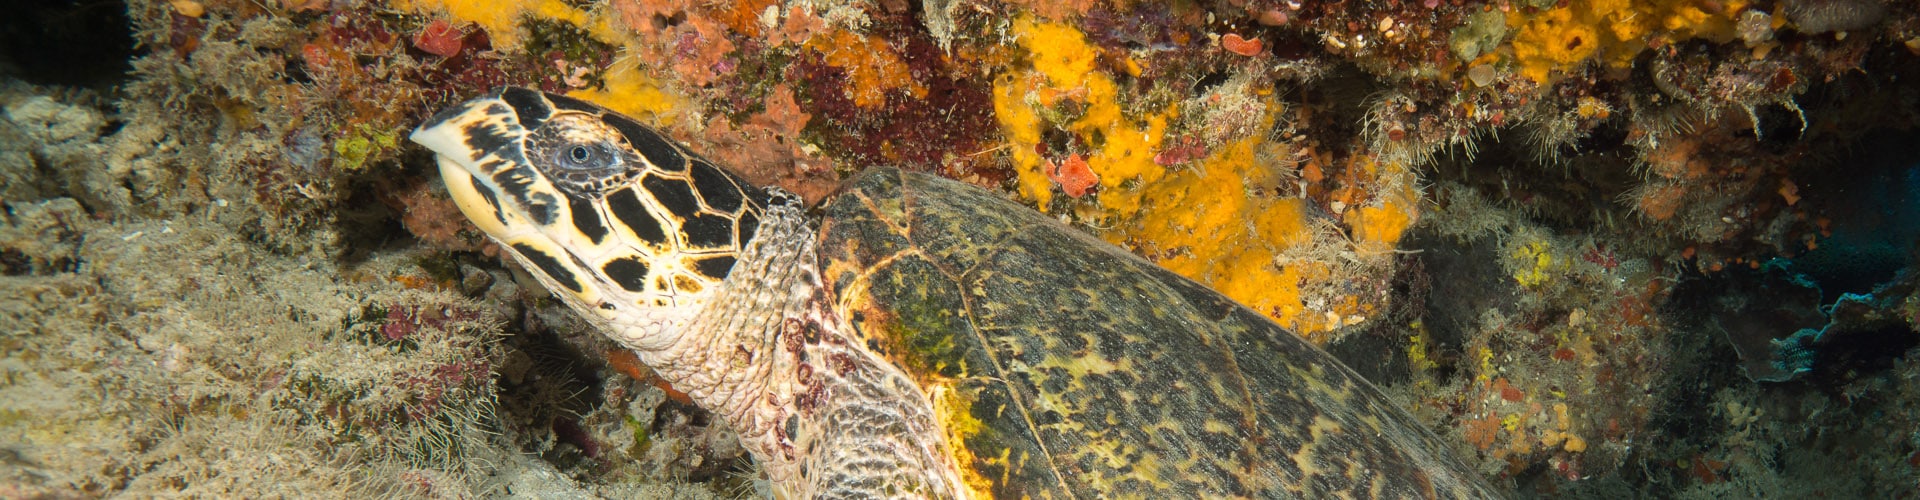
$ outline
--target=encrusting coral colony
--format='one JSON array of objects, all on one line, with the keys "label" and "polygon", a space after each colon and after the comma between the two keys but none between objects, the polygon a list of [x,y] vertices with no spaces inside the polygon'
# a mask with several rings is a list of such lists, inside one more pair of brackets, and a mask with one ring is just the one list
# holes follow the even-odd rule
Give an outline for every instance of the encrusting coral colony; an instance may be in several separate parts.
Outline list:
[{"label": "encrusting coral colony", "polygon": [[754,465],[725,426],[551,299],[460,216],[424,151],[401,139],[435,111],[507,84],[567,95],[636,117],[756,184],[780,186],[814,203],[869,165],[925,172],[988,188],[1207,285],[1331,351],[1381,386],[1494,483],[1520,496],[1911,497],[1920,485],[1920,306],[1912,266],[1920,211],[1920,3],[1889,0],[1231,0],[1155,2],[1116,0],[609,0],[130,0],[82,5],[113,12],[76,21],[60,7],[28,7],[7,23],[0,87],[0,497],[390,495],[458,498],[507,492],[548,496],[756,495]]}]

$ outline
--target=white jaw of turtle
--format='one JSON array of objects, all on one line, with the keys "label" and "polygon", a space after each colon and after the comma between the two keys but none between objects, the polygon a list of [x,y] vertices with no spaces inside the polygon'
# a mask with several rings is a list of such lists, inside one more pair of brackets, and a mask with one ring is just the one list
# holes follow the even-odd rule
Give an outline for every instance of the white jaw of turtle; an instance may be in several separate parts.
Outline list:
[{"label": "white jaw of turtle", "polygon": [[[556,296],[577,310],[592,313],[590,317],[615,327],[603,329],[615,340],[630,349],[641,352],[656,352],[670,350],[679,335],[678,330],[707,303],[712,291],[670,294],[665,296],[669,306],[634,307],[629,311],[602,308],[597,305],[607,300],[624,300],[629,304],[645,302],[645,297],[598,297],[595,293],[604,288],[586,287],[579,293],[555,292]],[[553,237],[533,230],[537,226],[525,222],[526,216],[517,211],[499,211],[499,217],[515,221],[516,231],[507,231],[508,226],[496,219],[488,200],[494,198],[475,188],[474,178],[465,167],[445,156],[437,156],[436,160],[451,197],[465,215],[505,249],[526,269],[540,268],[514,245],[536,249],[548,255],[564,255]],[[548,290],[567,290],[546,272],[531,273]]]},{"label": "white jaw of turtle", "polygon": [[723,416],[761,463],[781,497],[846,496],[964,497],[962,480],[925,394],[901,370],[851,341],[846,323],[834,313],[819,276],[814,232],[797,198],[776,189],[757,189],[627,118],[584,102],[522,89],[507,89],[451,108],[430,119],[410,138],[434,151],[447,189],[463,213],[547,288],[700,405]]}]

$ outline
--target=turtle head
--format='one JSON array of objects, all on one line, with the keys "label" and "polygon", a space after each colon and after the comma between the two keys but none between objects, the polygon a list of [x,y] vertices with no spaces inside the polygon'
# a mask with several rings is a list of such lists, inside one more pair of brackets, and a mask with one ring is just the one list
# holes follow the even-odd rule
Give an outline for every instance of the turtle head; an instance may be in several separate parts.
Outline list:
[{"label": "turtle head", "polygon": [[520,88],[505,88],[439,112],[411,135],[412,140],[434,151],[446,187],[464,214],[555,294],[583,314],[610,326],[605,330],[634,349],[649,349],[670,341],[680,325],[710,300],[755,232],[768,203],[785,201],[715,166],[633,119],[577,99]]}]

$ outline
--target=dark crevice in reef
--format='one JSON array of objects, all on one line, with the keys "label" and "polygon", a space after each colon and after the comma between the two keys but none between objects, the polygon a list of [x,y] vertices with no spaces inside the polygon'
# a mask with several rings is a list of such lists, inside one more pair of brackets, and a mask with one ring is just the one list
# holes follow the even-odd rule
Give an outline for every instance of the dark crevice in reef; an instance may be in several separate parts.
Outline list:
[{"label": "dark crevice in reef", "polygon": [[[1752,392],[1760,412],[1803,429],[1827,429],[1819,432],[1777,431],[1785,441],[1752,452],[1778,462],[1789,449],[1817,456],[1849,456],[1861,443],[1885,439],[1883,430],[1846,424],[1902,414],[1894,370],[1910,360],[1920,339],[1906,316],[1914,310],[1900,299],[1911,296],[1920,280],[1911,269],[1920,233],[1920,139],[1912,130],[1882,130],[1865,133],[1861,140],[1838,148],[1852,153],[1807,162],[1798,169],[1829,169],[1831,176],[1807,176],[1801,192],[1821,204],[1807,209],[1830,220],[1831,234],[1821,238],[1817,249],[1774,259],[1756,267],[1707,272],[1689,268],[1661,312],[1682,334],[1668,337],[1672,371],[1660,386],[1661,401],[1649,426],[1664,438],[1637,452],[1639,461],[1651,464],[1649,474],[1622,476],[1655,497],[1675,493],[1671,486],[1723,473],[1684,465],[1703,459],[1696,450],[1712,449],[1733,432],[1724,419],[1700,417],[1719,413],[1723,391]],[[1783,475],[1806,465],[1775,463],[1769,466]]]},{"label": "dark crevice in reef", "polygon": [[22,79],[35,84],[72,86],[106,90],[129,78],[135,43],[130,29],[126,3],[114,0],[20,0],[8,2],[6,14],[0,17],[0,73]]},{"label": "dark crevice in reef", "polygon": [[[1623,474],[1621,480],[1634,484],[1650,497],[1672,496],[1688,485],[1683,471],[1660,466],[1671,463],[1673,450],[1710,449],[1726,432],[1723,420],[1701,418],[1715,413],[1716,393],[1722,389],[1751,383],[1740,375],[1738,353],[1718,335],[1679,334],[1666,336],[1666,349],[1671,355],[1669,365],[1682,368],[1674,370],[1654,389],[1663,403],[1654,407],[1647,426],[1662,444],[1640,448],[1631,460],[1644,464],[1655,464],[1641,469],[1641,474]],[[1660,313],[1670,321],[1677,332],[1706,332],[1714,328],[1710,317],[1703,313],[1712,305],[1718,285],[1704,281],[1698,273],[1685,274]]]},{"label": "dark crevice in reef", "polygon": [[[1751,111],[1732,105],[1708,113],[1666,100],[1662,107],[1624,109],[1554,155],[1528,140],[1532,124],[1522,123],[1478,136],[1472,156],[1457,146],[1423,167],[1423,180],[1445,195],[1462,186],[1526,224],[1599,242],[1575,264],[1637,260],[1672,288],[1655,301],[1666,330],[1646,364],[1660,369],[1645,388],[1646,438],[1620,453],[1617,474],[1574,481],[1549,481],[1565,472],[1536,464],[1511,475],[1523,492],[1549,497],[1672,497],[1724,482],[1780,478],[1802,481],[1835,477],[1824,464],[1920,456],[1900,427],[1910,428],[1910,383],[1920,343],[1914,264],[1920,257],[1920,127],[1914,127],[1911,54],[1878,50],[1864,58],[1859,70],[1815,81],[1790,101],[1758,102]],[[1431,287],[1425,294],[1394,294],[1394,307],[1417,307],[1430,356],[1443,369],[1459,361],[1446,356],[1447,346],[1470,334],[1484,312],[1523,319],[1512,326],[1535,326],[1513,303],[1534,289],[1515,289],[1496,238],[1457,242],[1417,227],[1399,245],[1414,256],[1397,266],[1396,286]],[[1700,210],[1655,218],[1646,213],[1645,188],[1673,181]],[[1648,164],[1662,157],[1644,142],[1644,129],[1682,125],[1713,134],[1664,134],[1662,144],[1699,141],[1672,157],[1666,171]],[[1836,497],[1910,485],[1898,470],[1824,484]],[[1487,229],[1488,233],[1519,239],[1511,229]],[[1603,450],[1591,449],[1583,458],[1597,463]],[[1563,319],[1547,313],[1546,325]],[[1653,77],[1642,69],[1634,79]]]},{"label": "dark crevice in reef", "polygon": [[1358,67],[1350,64],[1335,64],[1329,66],[1323,81],[1314,85],[1301,87],[1297,90],[1302,105],[1316,110],[1307,123],[1300,124],[1303,130],[1310,130],[1317,141],[1329,144],[1340,144],[1353,142],[1363,136],[1368,107],[1376,96],[1388,88],[1385,83],[1367,73]]},{"label": "dark crevice in reef", "polygon": [[417,245],[417,240],[400,221],[403,214],[379,202],[376,198],[377,194],[368,189],[353,189],[338,211],[334,223],[340,237],[340,251],[336,258],[344,265],[351,266],[381,251],[397,251]]},{"label": "dark crevice in reef", "polygon": [[507,345],[525,356],[528,361],[527,375],[516,378],[503,378],[499,381],[500,399],[499,414],[505,425],[531,429],[550,428],[550,434],[536,431],[532,434],[552,436],[558,445],[544,452],[541,458],[564,470],[587,463],[599,457],[601,452],[581,427],[579,418],[601,404],[602,385],[606,382],[591,369],[595,361],[532,316],[523,316],[513,327],[519,331],[507,337]]},{"label": "dark crevice in reef", "polygon": [[1920,130],[1882,130],[1871,132],[1847,149],[1854,153],[1810,168],[1825,170],[1832,175],[1808,176],[1802,187],[1808,199],[1819,202],[1818,215],[1828,218],[1831,234],[1816,248],[1794,257],[1792,271],[1805,274],[1820,287],[1823,302],[1831,302],[1844,293],[1868,293],[1914,261],[1915,240],[1920,237]]},{"label": "dark crevice in reef", "polygon": [[1457,150],[1441,156],[1429,166],[1427,180],[1453,182],[1476,189],[1504,207],[1518,210],[1543,225],[1559,232],[1588,232],[1611,221],[1626,221],[1634,215],[1617,200],[1642,181],[1627,154],[1625,123],[1617,121],[1604,124],[1555,156],[1542,151],[1529,136],[1533,131],[1526,125],[1503,127],[1478,136],[1471,154]]}]

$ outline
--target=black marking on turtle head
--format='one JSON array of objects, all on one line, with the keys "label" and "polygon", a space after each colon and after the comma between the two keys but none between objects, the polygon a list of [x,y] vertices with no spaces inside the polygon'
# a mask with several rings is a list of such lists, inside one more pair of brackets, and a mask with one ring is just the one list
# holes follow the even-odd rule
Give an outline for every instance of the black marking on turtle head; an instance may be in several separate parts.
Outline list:
[{"label": "black marking on turtle head", "polygon": [[[515,138],[511,131],[499,122],[493,121],[481,121],[464,126],[462,133],[472,156],[469,160],[478,161],[492,153],[503,149],[512,143]],[[505,114],[505,106],[495,103],[488,108],[490,114],[493,109],[498,108]]]},{"label": "black marking on turtle head", "polygon": [[604,122],[619,131],[627,140],[630,146],[655,167],[664,171],[677,172],[685,169],[687,161],[685,157],[675,145],[656,131],[625,116],[614,113],[607,113],[601,117]]},{"label": "black marking on turtle head", "polygon": [[437,112],[420,125],[417,130],[427,130],[443,125],[455,117],[463,114],[472,109],[473,103],[451,106],[449,106]]},{"label": "black marking on turtle head", "polygon": [[504,194],[517,200],[524,200],[529,193],[534,180],[531,171],[522,166],[510,164],[500,164],[498,169],[493,171],[491,178],[494,184],[499,187]]},{"label": "black marking on turtle head", "polygon": [[774,195],[770,190],[757,186],[742,186],[747,202],[754,207],[763,208],[769,207],[773,203]]},{"label": "black marking on turtle head", "polygon": [[660,221],[647,209],[631,187],[612,192],[606,197],[609,210],[619,221],[630,229],[638,237],[648,242],[658,245],[670,245]]},{"label": "black marking on turtle head", "polygon": [[581,100],[554,93],[543,93],[546,99],[557,109],[578,111],[596,114],[606,112],[604,108]]},{"label": "black marking on turtle head", "polygon": [[553,208],[553,196],[544,193],[540,193],[532,196],[525,205],[525,211],[530,219],[542,225],[551,225],[557,217]]},{"label": "black marking on turtle head", "polygon": [[492,102],[487,104],[483,111],[488,116],[505,118],[511,116],[512,111],[509,106],[504,106],[499,102]]},{"label": "black marking on turtle head", "polygon": [[648,175],[642,178],[642,184],[657,201],[674,215],[681,218],[689,218],[699,211],[700,206],[691,187],[684,181],[663,178],[652,175]]},{"label": "black marking on turtle head", "polygon": [[758,216],[756,211],[752,210],[747,210],[739,218],[737,224],[738,234],[735,239],[742,248],[749,242],[750,242],[756,233],[758,224]]},{"label": "black marking on turtle head", "polygon": [[569,208],[575,228],[581,233],[589,237],[590,241],[596,245],[601,243],[609,230],[604,224],[593,203],[587,199],[569,197]]},{"label": "black marking on turtle head", "polygon": [[581,292],[583,288],[577,277],[556,258],[529,245],[522,243],[516,243],[511,246],[520,256],[538,268],[550,278],[564,287],[576,293]]},{"label": "black marking on turtle head", "polygon": [[514,169],[526,164],[526,157],[520,147],[502,149],[489,156],[476,160],[478,168],[477,172],[491,176],[500,174],[504,171]]},{"label": "black marking on turtle head", "polygon": [[731,256],[717,256],[694,261],[694,266],[696,270],[703,275],[716,279],[725,279],[737,260]]},{"label": "black marking on turtle head", "polygon": [[582,260],[575,254],[571,252],[564,252],[571,261],[575,268],[584,271],[590,270],[591,266]]},{"label": "black marking on turtle head", "polygon": [[540,93],[529,89],[514,87],[509,87],[502,90],[500,98],[514,109],[519,125],[528,130],[537,130],[551,114],[552,108]]},{"label": "black marking on turtle head", "polygon": [[687,246],[694,248],[714,248],[731,247],[733,238],[733,220],[725,217],[710,214],[698,213],[686,219],[681,228],[684,235]]},{"label": "black marking on turtle head", "polygon": [[489,207],[497,221],[504,226],[507,225],[506,218],[499,201],[496,193],[489,187],[484,184],[476,177],[469,176],[468,179],[471,186],[482,198]]},{"label": "black marking on turtle head", "polygon": [[602,266],[602,271],[611,279],[623,289],[632,292],[644,291],[646,287],[646,279],[650,268],[637,258],[629,256],[613,259]]},{"label": "black marking on turtle head", "polygon": [[744,197],[740,184],[733,176],[723,171],[704,160],[692,161],[691,174],[693,186],[700,194],[701,199],[708,207],[720,212],[733,213],[739,209]]},{"label": "black marking on turtle head", "polygon": [[557,201],[551,193],[537,192],[530,191],[534,181],[534,173],[522,163],[496,172],[492,177],[494,184],[498,186],[509,196],[518,201],[529,219],[538,224],[549,225],[555,221],[556,215],[553,206]]}]

